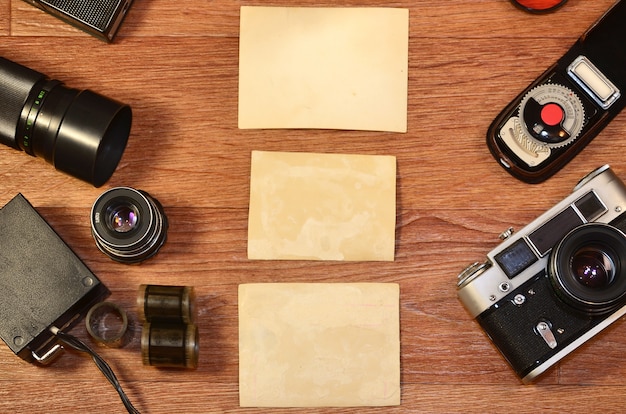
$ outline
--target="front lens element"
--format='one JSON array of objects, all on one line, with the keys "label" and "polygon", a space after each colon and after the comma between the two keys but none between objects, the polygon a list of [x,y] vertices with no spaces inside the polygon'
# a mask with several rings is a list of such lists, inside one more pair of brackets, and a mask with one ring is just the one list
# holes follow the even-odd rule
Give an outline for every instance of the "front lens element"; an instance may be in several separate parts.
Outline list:
[{"label": "front lens element", "polygon": [[615,276],[615,265],[609,255],[599,246],[585,247],[576,252],[572,258],[571,266],[573,274],[581,285],[591,288],[600,288],[608,286],[612,281]]},{"label": "front lens element", "polygon": [[110,213],[110,218],[107,222],[111,230],[120,233],[126,233],[136,229],[139,218],[139,215],[136,206],[124,203],[118,206],[112,207]]}]

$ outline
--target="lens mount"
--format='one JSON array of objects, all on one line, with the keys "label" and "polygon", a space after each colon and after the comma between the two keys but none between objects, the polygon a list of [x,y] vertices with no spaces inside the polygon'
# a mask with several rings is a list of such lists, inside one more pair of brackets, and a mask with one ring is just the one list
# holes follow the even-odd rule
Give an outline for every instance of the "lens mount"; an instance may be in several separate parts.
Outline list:
[{"label": "lens mount", "polygon": [[113,259],[125,263],[138,263],[155,255],[165,241],[168,227],[167,218],[160,203],[146,192],[127,187],[117,187],[104,192],[94,203],[91,213],[91,222],[92,234],[99,249]]},{"label": "lens mount", "polygon": [[598,314],[609,312],[622,303],[626,297],[626,236],[618,229],[609,225],[600,223],[591,223],[577,227],[569,233],[553,248],[548,265],[548,274],[558,297],[564,302],[585,313]]}]

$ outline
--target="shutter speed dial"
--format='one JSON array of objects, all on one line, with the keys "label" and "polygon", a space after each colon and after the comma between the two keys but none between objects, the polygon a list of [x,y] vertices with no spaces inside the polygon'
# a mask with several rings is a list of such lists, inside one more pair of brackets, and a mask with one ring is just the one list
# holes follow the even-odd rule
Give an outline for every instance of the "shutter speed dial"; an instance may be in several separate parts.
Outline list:
[{"label": "shutter speed dial", "polygon": [[568,88],[557,84],[547,83],[535,87],[526,94],[520,103],[519,110],[519,116],[522,120],[521,125],[524,133],[531,139],[537,140],[539,145],[544,145],[551,148],[556,148],[566,146],[578,137],[583,127],[585,114],[583,104],[576,94]]}]

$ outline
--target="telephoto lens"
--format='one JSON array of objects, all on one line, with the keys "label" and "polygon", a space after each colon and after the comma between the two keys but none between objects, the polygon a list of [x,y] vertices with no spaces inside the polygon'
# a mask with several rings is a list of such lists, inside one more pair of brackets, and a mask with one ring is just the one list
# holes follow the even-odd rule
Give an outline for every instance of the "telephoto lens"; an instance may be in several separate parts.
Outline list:
[{"label": "telephoto lens", "polygon": [[103,185],[113,174],[124,152],[130,132],[132,117],[132,112],[129,106],[88,90],[78,90],[65,87],[62,82],[50,79],[45,75],[4,58],[0,57],[0,143],[34,156],[43,158],[58,170],[90,183],[96,187]]},{"label": "telephoto lens", "polygon": [[167,218],[160,203],[146,192],[127,187],[117,187],[106,191],[94,202],[91,212],[91,229],[97,247],[104,253],[116,261],[129,264],[139,263],[155,255],[165,242],[167,234],[168,224]]}]

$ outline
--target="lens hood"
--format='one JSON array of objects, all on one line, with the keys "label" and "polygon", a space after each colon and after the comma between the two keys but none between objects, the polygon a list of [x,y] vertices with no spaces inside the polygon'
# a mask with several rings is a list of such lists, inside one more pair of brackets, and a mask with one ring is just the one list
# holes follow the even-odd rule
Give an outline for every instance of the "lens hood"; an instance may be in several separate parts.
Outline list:
[{"label": "lens hood", "polygon": [[78,178],[91,183],[96,187],[100,187],[108,180],[115,170],[124,151],[130,131],[132,119],[132,113],[130,107],[119,103],[89,90],[85,90],[78,93],[67,111],[58,131],[52,164],[59,170]]}]

